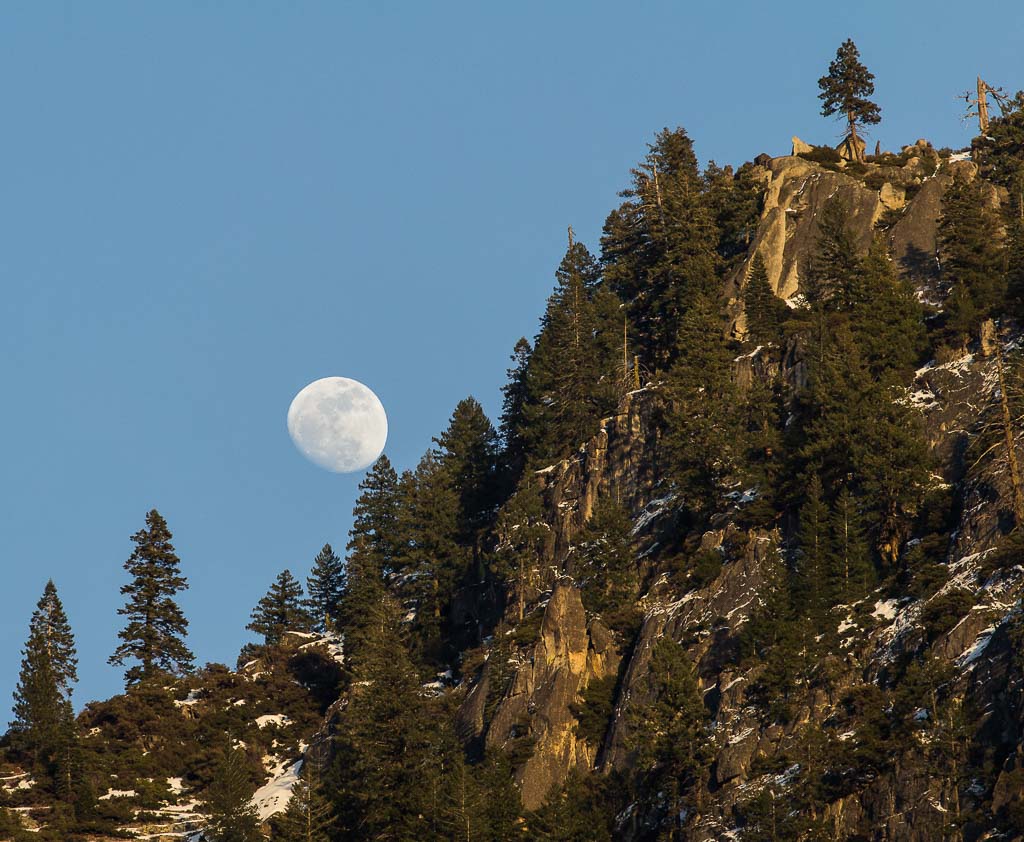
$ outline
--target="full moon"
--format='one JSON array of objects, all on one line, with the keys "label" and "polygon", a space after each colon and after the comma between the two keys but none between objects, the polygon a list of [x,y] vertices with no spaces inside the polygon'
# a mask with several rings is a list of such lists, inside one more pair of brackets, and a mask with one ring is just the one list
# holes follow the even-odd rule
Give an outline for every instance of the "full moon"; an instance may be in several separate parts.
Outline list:
[{"label": "full moon", "polygon": [[344,473],[361,471],[370,466],[383,452],[388,432],[387,416],[379,399],[367,386],[355,380],[343,377],[326,377],[310,383],[295,396],[288,410],[287,425],[290,437],[300,452],[318,466],[334,472]]}]

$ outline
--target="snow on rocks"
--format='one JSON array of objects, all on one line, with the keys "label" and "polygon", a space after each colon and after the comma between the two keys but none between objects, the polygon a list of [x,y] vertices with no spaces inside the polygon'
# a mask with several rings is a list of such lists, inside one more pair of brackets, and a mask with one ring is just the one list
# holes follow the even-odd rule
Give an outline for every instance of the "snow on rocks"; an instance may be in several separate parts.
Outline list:
[{"label": "snow on rocks", "polygon": [[299,647],[299,651],[315,648],[321,648],[326,649],[330,657],[339,664],[344,664],[344,635],[329,632],[315,637],[315,639]]},{"label": "snow on rocks", "polygon": [[989,626],[978,634],[971,646],[961,654],[957,661],[961,667],[969,667],[982,656],[991,640],[996,628],[995,626]]},{"label": "snow on rocks", "polygon": [[898,612],[898,601],[895,599],[884,600],[876,601],[872,615],[874,618],[890,621],[894,620]]},{"label": "snow on rocks", "polygon": [[274,815],[285,810],[291,798],[292,788],[298,780],[303,763],[302,759],[294,762],[286,760],[274,766],[271,779],[256,791],[252,797],[252,802],[258,813],[261,821],[265,821]]},{"label": "snow on rocks", "polygon": [[116,798],[125,798],[136,797],[138,793],[133,789],[125,790],[110,789],[103,795],[99,796],[97,800],[110,800]]},{"label": "snow on rocks", "polygon": [[255,721],[257,726],[262,729],[272,725],[278,727],[283,727],[291,724],[291,720],[286,714],[267,714],[256,717]]},{"label": "snow on rocks", "polygon": [[191,706],[197,704],[200,699],[200,691],[193,688],[188,694],[184,700],[175,700],[174,705],[179,708]]},{"label": "snow on rocks", "polygon": [[637,535],[653,520],[675,499],[675,495],[669,495],[650,501],[637,518],[632,529],[632,534]]}]

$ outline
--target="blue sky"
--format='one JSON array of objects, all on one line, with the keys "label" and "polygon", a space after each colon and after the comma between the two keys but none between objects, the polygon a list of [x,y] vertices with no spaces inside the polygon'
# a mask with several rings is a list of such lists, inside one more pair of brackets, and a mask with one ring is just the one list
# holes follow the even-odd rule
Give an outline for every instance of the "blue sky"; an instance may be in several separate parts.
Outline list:
[{"label": "blue sky", "polygon": [[115,645],[129,538],[154,506],[168,519],[191,589],[181,597],[198,661],[235,662],[250,609],[284,566],[303,578],[324,541],[343,548],[360,476],[328,474],[301,458],[286,434],[289,400],[309,381],[334,374],[356,378],[377,391],[390,416],[387,452],[399,468],[413,467],[460,398],[473,393],[495,418],[509,353],[519,335],[533,336],[571,225],[595,251],[603,219],[657,129],[683,124],[702,158],[738,164],[762,152],[785,154],[792,134],[820,143],[838,140],[839,127],[819,117],[816,82],[844,37],[853,37],[874,74],[884,121],[872,135],[892,150],[921,137],[956,148],[971,137],[956,97],[979,74],[1012,90],[1023,87],[1024,6],[990,1],[979,37],[963,4],[790,3],[695,3],[10,3],[3,5],[0,47],[2,186],[0,190],[0,380],[4,388],[0,485],[0,699],[9,699],[31,611],[48,577],[54,577],[78,639],[81,678],[76,703],[118,692],[121,672],[104,663]]}]

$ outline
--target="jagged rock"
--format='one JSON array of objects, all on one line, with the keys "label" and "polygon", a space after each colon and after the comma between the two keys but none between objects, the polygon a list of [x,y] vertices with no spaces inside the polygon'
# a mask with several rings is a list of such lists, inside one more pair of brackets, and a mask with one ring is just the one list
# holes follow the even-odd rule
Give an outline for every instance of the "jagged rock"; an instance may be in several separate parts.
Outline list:
[{"label": "jagged rock", "polygon": [[813,151],[813,146],[804,142],[798,136],[792,136],[792,150],[791,154],[794,156],[810,153]]},{"label": "jagged rock", "polygon": [[979,341],[981,354],[985,357],[991,357],[994,353],[997,346],[997,335],[995,323],[992,319],[987,319],[980,325]]},{"label": "jagged rock", "polygon": [[890,210],[900,210],[906,206],[906,191],[903,187],[894,186],[892,183],[886,182],[879,191],[879,199],[883,206]]},{"label": "jagged rock", "polygon": [[[525,731],[534,742],[529,758],[516,772],[524,807],[529,810],[537,809],[552,789],[560,785],[574,767],[592,768],[598,749],[575,735],[576,719],[571,710],[590,681],[615,673],[620,658],[611,643],[611,634],[597,621],[588,629],[579,590],[566,582],[555,586],[545,610],[538,641],[533,648],[531,657],[516,672],[507,695],[499,702],[487,731],[486,741],[489,746],[504,746]],[[483,682],[469,695],[486,698],[487,685]]]},{"label": "jagged rock", "polygon": [[643,389],[625,396],[619,413],[602,421],[600,431],[572,457],[537,473],[537,477],[543,486],[548,510],[552,517],[552,564],[560,571],[572,540],[589,518],[599,495],[610,495],[629,510],[639,511],[648,504],[656,479],[656,461],[654,457],[659,435],[654,415],[656,411],[656,393]]},{"label": "jagged rock", "polygon": [[758,735],[752,729],[731,740],[719,753],[715,762],[715,780],[720,786],[740,776],[745,775],[758,748]]},{"label": "jagged rock", "polygon": [[[874,223],[883,210],[877,193],[849,176],[829,170],[798,157],[773,158],[771,169],[772,178],[766,189],[762,214],[751,252],[759,252],[764,260],[770,284],[777,295],[783,298],[791,298],[798,292],[801,265],[812,251],[817,232],[817,218],[826,201],[838,193],[851,209],[851,222],[858,244],[866,251],[871,241]],[[747,268],[743,265],[733,278],[732,290],[738,290]]]}]

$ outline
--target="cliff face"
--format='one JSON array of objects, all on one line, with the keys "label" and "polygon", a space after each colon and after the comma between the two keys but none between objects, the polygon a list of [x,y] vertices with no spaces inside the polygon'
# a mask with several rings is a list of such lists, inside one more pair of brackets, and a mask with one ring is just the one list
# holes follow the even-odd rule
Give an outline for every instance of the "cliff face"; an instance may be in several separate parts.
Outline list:
[{"label": "cliff face", "polygon": [[[495,689],[493,665],[485,665],[463,704],[462,721],[493,746],[530,736],[518,770],[525,807],[537,808],[574,768],[602,773],[631,768],[631,712],[648,700],[649,661],[655,644],[664,635],[684,644],[695,666],[712,726],[714,760],[699,799],[702,814],[688,825],[688,840],[734,839],[737,806],[764,792],[783,800],[800,764],[792,759],[796,736],[810,726],[828,730],[849,717],[843,699],[885,683],[887,675],[913,653],[926,652],[947,671],[950,705],[979,713],[957,736],[975,769],[982,757],[997,776],[928,772],[935,749],[922,737],[908,741],[885,771],[829,802],[825,813],[836,838],[926,841],[947,838],[953,807],[976,822],[1019,808],[1024,780],[1024,678],[1014,646],[1014,628],[1024,585],[1024,569],[1019,562],[990,564],[1006,528],[1011,488],[1001,460],[968,458],[983,407],[996,398],[993,350],[998,340],[1011,349],[1018,340],[991,334],[975,353],[920,369],[905,399],[920,411],[934,460],[934,488],[951,493],[956,521],[945,551],[944,584],[930,591],[874,592],[857,604],[837,606],[827,620],[842,644],[828,660],[829,686],[804,694],[788,724],[766,724],[749,694],[764,665],[740,669],[732,656],[740,630],[759,606],[779,567],[780,533],[743,527],[737,514],[756,497],[756,490],[737,489],[731,509],[716,516],[698,549],[720,553],[721,570],[697,590],[663,572],[665,551],[679,535],[678,509],[661,482],[658,428],[665,407],[656,386],[627,396],[621,411],[571,458],[538,473],[551,534],[543,565],[549,576],[538,604],[543,612],[538,641],[517,651],[507,689]],[[816,213],[837,192],[849,203],[858,241],[866,249],[884,213],[894,257],[926,298],[943,294],[935,270],[937,229],[942,195],[955,175],[975,176],[971,162],[944,162],[935,170],[913,155],[902,167],[886,167],[880,190],[798,158],[775,159],[766,169],[766,205],[752,250],[764,254],[772,286],[782,298],[797,294],[801,267],[814,239]],[[643,623],[635,639],[627,640],[586,615],[568,568],[573,542],[601,496],[616,498],[633,515],[639,568],[644,578]],[[619,673],[612,718],[600,746],[578,737],[575,710],[590,682]],[[736,373],[741,386],[777,371],[756,354],[737,358]],[[781,375],[793,386],[800,386],[801,365],[783,354]],[[635,815],[621,825],[623,839],[637,833],[644,817]],[[854,751],[864,737],[853,728],[837,737]],[[919,717],[936,717],[932,699],[922,698]],[[488,696],[494,711],[485,717]]]},{"label": "cliff face", "polygon": [[[800,292],[800,281],[817,234],[817,218],[826,203],[836,197],[850,209],[849,226],[859,246],[866,251],[881,222],[892,257],[899,270],[913,282],[924,299],[938,303],[945,293],[938,280],[937,235],[944,193],[956,177],[974,179],[978,167],[968,160],[941,159],[924,140],[905,151],[902,165],[868,164],[856,172],[828,169],[798,156],[777,157],[760,170],[765,189],[762,214],[750,253],[762,255],[773,291],[782,299],[792,299]],[[738,298],[749,267],[745,263],[730,280],[726,293]],[[997,206],[999,199],[996,189],[986,185],[990,202]],[[743,315],[738,315],[737,332],[744,332]]]}]

